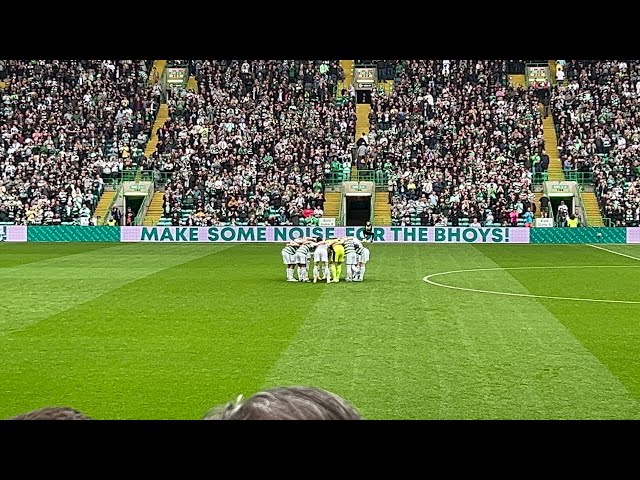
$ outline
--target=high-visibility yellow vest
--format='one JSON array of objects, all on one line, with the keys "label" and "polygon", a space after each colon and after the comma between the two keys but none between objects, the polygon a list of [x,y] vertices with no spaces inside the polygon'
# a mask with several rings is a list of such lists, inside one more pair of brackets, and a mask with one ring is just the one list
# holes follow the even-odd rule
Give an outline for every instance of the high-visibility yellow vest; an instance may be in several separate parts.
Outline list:
[{"label": "high-visibility yellow vest", "polygon": [[578,220],[577,218],[573,219],[573,220],[569,218],[567,221],[568,226],[572,228],[578,227]]}]

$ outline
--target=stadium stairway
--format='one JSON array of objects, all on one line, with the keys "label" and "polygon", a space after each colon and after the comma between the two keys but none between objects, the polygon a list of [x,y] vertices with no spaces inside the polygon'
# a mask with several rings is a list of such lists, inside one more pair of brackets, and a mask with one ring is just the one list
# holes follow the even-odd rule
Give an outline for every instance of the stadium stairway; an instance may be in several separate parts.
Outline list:
[{"label": "stadium stairway", "polygon": [[584,208],[586,216],[586,222],[589,227],[603,227],[604,225],[597,198],[594,192],[586,192],[582,191],[582,199],[584,204]]},{"label": "stadium stairway", "polygon": [[384,191],[380,191],[376,193],[374,205],[374,225],[379,226],[391,226],[390,210],[390,206],[388,203],[388,192]]},{"label": "stadium stairway", "polygon": [[355,139],[357,140],[361,137],[363,133],[368,135],[369,131],[369,115],[371,111],[371,106],[368,104],[356,104],[356,114],[357,118],[356,123],[356,128]]},{"label": "stadium stairway", "polygon": [[163,199],[164,193],[157,191],[154,194],[143,221],[143,226],[155,226],[158,222],[162,216],[163,212]]},{"label": "stadium stairway", "polygon": [[541,196],[542,198],[543,192],[534,192],[534,198],[535,196],[534,202],[536,206],[536,209],[535,218],[541,218],[540,200]]},{"label": "stadium stairway", "polygon": [[340,60],[339,64],[342,68],[345,74],[345,78],[338,87],[340,93],[342,88],[348,88],[353,83],[354,69],[354,60]]},{"label": "stadium stairway", "polygon": [[511,86],[516,87],[521,86],[519,87],[526,88],[526,84],[525,75],[509,75],[509,82]]},{"label": "stadium stairway", "polygon": [[556,60],[548,60],[549,69],[550,73],[551,81],[552,85],[556,85],[557,82],[556,77]]},{"label": "stadium stairway", "polygon": [[161,78],[165,68],[167,61],[168,60],[154,60],[154,62],[153,66],[157,72],[157,76],[151,75],[149,75],[149,84],[151,85],[157,83],[160,79]]},{"label": "stadium stairway", "polygon": [[386,96],[390,96],[393,91],[394,85],[394,81],[392,80],[388,80],[386,81],[380,82],[379,85],[382,85],[384,92]]},{"label": "stadium stairway", "polygon": [[194,76],[190,76],[187,83],[187,90],[196,93],[198,93],[198,83],[195,77]]},{"label": "stadium stairway", "polygon": [[107,191],[105,190],[102,195],[96,208],[95,212],[95,216],[99,217],[98,224],[103,224],[106,220],[111,204],[117,195],[117,191]]},{"label": "stadium stairway", "polygon": [[342,196],[341,192],[328,192],[325,194],[324,213],[323,217],[332,218],[336,218],[336,223],[340,215],[340,204]]},{"label": "stadium stairway", "polygon": [[[356,126],[355,139],[356,141],[361,138],[362,134],[369,134],[369,114],[371,111],[371,106],[368,104],[356,104]],[[352,178],[356,178],[357,170],[355,165],[353,165],[351,175],[352,173]]]},{"label": "stadium stairway", "polygon": [[146,146],[145,151],[145,155],[148,159],[155,151],[157,146],[158,140],[157,131],[164,125],[168,118],[168,108],[167,104],[161,104],[159,107],[158,113],[155,121],[153,127],[151,136]]},{"label": "stadium stairway", "polygon": [[565,179],[560,158],[558,154],[557,141],[555,128],[552,116],[550,114],[543,122],[544,133],[545,149],[549,157],[548,179],[552,181],[564,181]]}]

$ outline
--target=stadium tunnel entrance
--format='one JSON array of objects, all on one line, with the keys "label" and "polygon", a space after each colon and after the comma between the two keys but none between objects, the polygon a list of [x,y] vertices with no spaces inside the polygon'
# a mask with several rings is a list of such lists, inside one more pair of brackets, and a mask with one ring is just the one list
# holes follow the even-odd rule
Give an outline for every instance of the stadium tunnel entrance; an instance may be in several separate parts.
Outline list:
[{"label": "stadium tunnel entrance", "polygon": [[558,208],[562,200],[567,206],[570,215],[574,210],[574,198],[572,194],[568,196],[560,196],[562,197],[554,196],[550,196],[550,202],[552,210],[554,216],[554,220],[557,220],[558,214]]},{"label": "stadium tunnel entrance", "polygon": [[123,214],[126,216],[127,209],[130,207],[132,210],[135,218],[138,214],[145,200],[145,196],[140,196],[127,195],[125,198],[124,210]]},{"label": "stadium tunnel entrance", "polygon": [[346,219],[345,226],[364,226],[371,218],[371,195],[360,195],[356,196],[352,195],[348,195],[345,197],[346,205]]}]

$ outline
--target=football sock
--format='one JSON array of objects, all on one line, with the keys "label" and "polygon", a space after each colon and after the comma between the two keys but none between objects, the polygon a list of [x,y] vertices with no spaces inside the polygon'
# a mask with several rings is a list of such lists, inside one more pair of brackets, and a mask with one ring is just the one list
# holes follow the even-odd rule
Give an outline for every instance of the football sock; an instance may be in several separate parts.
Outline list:
[{"label": "football sock", "polygon": [[313,269],[313,275],[314,279],[317,279],[319,275],[319,271],[318,266],[314,266]]},{"label": "football sock", "polygon": [[367,266],[363,265],[360,270],[359,276],[360,280],[363,280],[364,278],[365,271]]}]

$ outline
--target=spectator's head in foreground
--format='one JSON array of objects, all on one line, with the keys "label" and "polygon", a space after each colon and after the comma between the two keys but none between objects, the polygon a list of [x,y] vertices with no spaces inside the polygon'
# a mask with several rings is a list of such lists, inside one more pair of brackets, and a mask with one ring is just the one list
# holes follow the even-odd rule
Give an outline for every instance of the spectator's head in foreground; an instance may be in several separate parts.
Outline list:
[{"label": "spectator's head in foreground", "polygon": [[260,392],[245,400],[240,396],[236,402],[232,402],[220,407],[215,407],[206,414],[205,420],[358,420],[362,418],[355,408],[342,398],[335,394],[315,387],[292,386],[290,387],[278,387]]},{"label": "spectator's head in foreground", "polygon": [[70,407],[47,407],[40,409],[20,414],[16,416],[9,418],[9,420],[92,420],[91,418],[80,412]]}]

